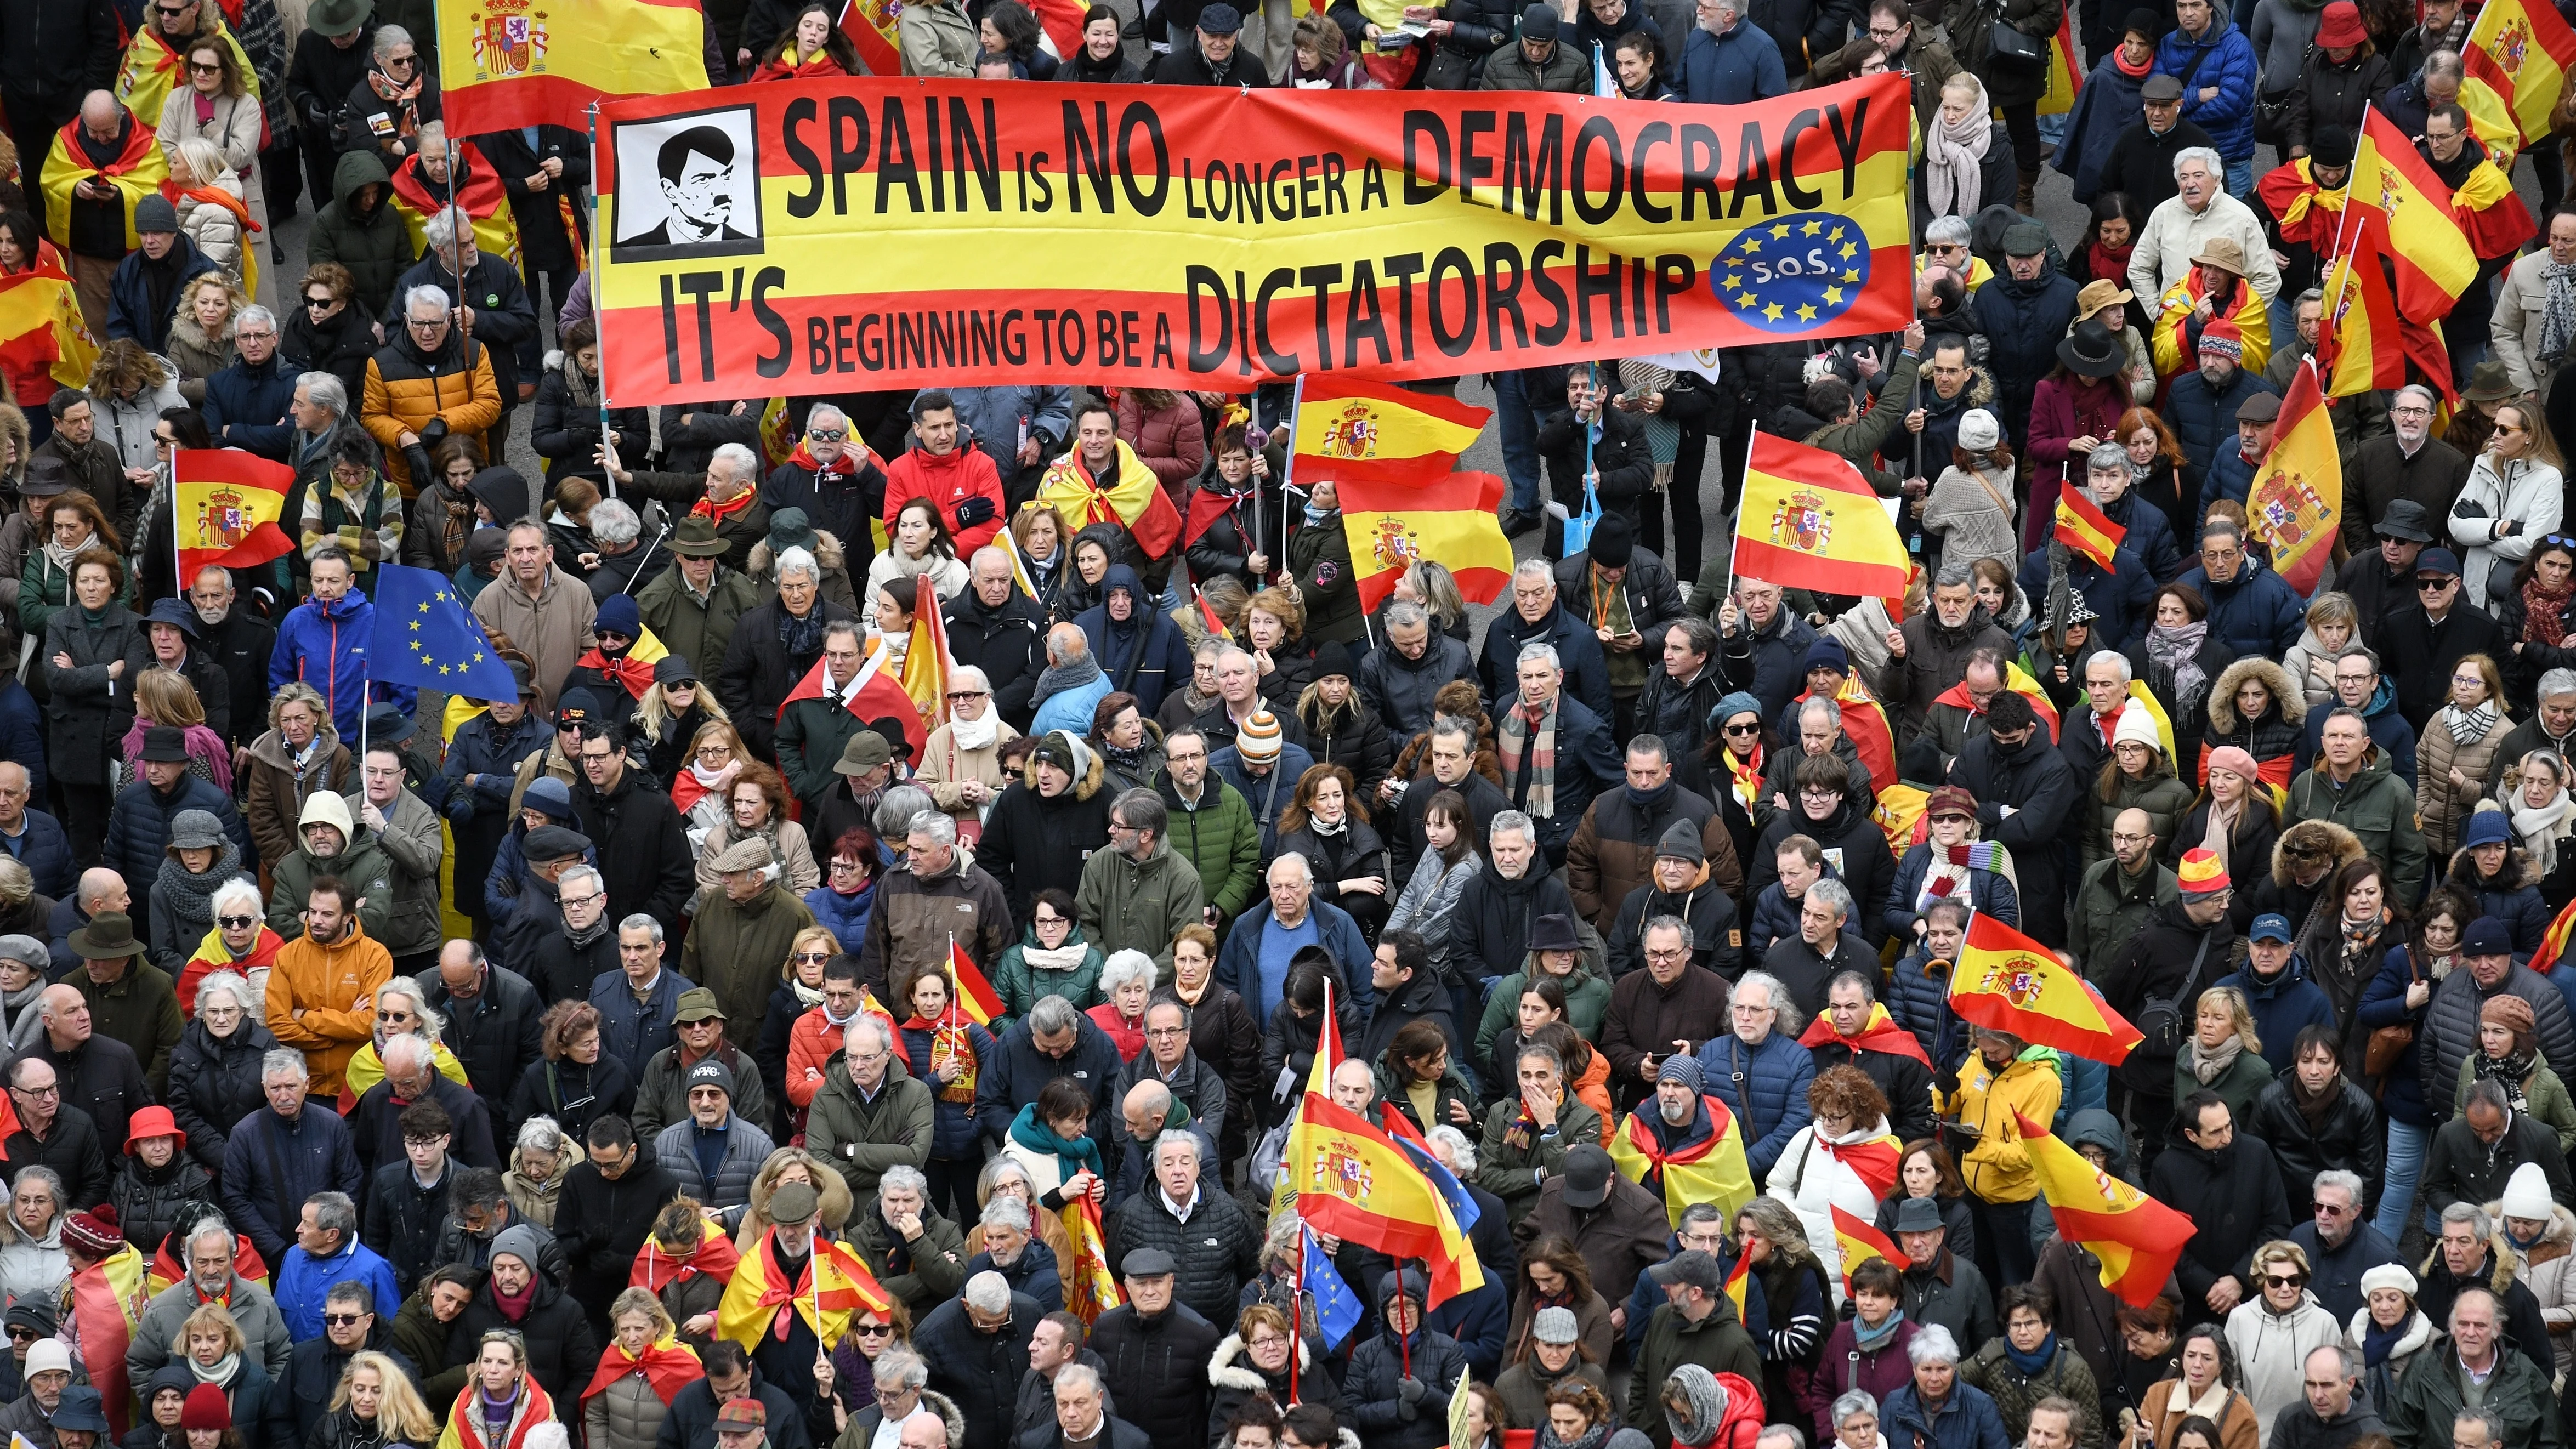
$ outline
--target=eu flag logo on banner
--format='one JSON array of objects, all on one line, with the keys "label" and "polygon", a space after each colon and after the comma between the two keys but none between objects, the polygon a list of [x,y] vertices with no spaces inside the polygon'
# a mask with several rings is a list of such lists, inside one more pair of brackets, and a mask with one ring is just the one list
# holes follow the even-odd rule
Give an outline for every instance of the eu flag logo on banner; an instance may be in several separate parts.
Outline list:
[{"label": "eu flag logo on banner", "polygon": [[1320,1245],[1312,1229],[1300,1227],[1302,1241],[1300,1275],[1304,1290],[1313,1301],[1318,1327],[1328,1350],[1335,1349],[1359,1326],[1363,1308]]},{"label": "eu flag logo on banner", "polygon": [[382,564],[374,603],[375,631],[369,656],[373,678],[487,700],[516,698],[516,686],[507,664],[494,652],[485,630],[454,594],[447,579],[431,569]]}]

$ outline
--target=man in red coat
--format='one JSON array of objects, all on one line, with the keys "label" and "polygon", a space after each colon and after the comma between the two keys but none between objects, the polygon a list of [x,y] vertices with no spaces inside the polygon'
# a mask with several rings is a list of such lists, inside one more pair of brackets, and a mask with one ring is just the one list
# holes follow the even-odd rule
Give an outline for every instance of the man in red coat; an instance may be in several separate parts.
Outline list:
[{"label": "man in red coat", "polygon": [[997,468],[988,454],[964,443],[953,399],[946,390],[928,389],[918,394],[911,408],[915,446],[887,467],[883,522],[890,538],[902,506],[916,498],[928,499],[937,507],[944,530],[951,536],[957,557],[970,558],[975,550],[992,541],[1004,522],[1004,493]]}]

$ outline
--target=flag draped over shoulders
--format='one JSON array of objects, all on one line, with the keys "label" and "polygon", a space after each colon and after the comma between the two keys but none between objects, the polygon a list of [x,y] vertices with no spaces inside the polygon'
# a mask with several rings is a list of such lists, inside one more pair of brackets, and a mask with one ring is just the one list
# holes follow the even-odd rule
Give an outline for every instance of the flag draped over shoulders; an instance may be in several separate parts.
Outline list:
[{"label": "flag draped over shoulders", "polygon": [[1096,481],[1082,463],[1079,446],[1056,460],[1043,474],[1036,500],[1056,510],[1067,536],[1093,524],[1108,523],[1127,528],[1149,557],[1161,557],[1180,538],[1181,515],[1157,479],[1123,439],[1116,442],[1115,466],[1107,482]]},{"label": "flag draped over shoulders", "polygon": [[140,238],[133,225],[134,206],[148,195],[155,194],[169,175],[166,159],[158,146],[152,129],[140,122],[130,123],[119,156],[102,166],[92,164],[81,142],[82,121],[77,116],[55,133],[42,176],[47,236],[61,247],[70,245],[70,218],[74,190],[83,180],[102,179],[117,187],[125,224],[125,247],[130,251],[140,249]]},{"label": "flag draped over shoulders", "polygon": [[[51,242],[39,238],[34,264],[23,271],[0,276],[0,374],[45,379],[58,386],[83,387],[100,349],[81,312],[74,283],[59,252]],[[40,407],[51,397],[50,386],[39,396],[22,396],[16,401]]]},{"label": "flag draped over shoulders", "polygon": [[860,1311],[890,1312],[891,1298],[852,1249],[816,1233],[805,1265],[792,1283],[782,1277],[773,1250],[777,1228],[768,1228],[734,1270],[718,1309],[717,1336],[753,1349],[764,1336],[784,1340],[789,1334],[790,1314],[802,1319],[823,1345],[839,1344],[853,1314]]},{"label": "flag draped over shoulders", "polygon": [[1729,1218],[1755,1195],[1741,1124],[1718,1096],[1704,1094],[1700,1100],[1711,1121],[1709,1134],[1674,1151],[1665,1149],[1642,1111],[1632,1113],[1613,1134],[1608,1147],[1615,1166],[1631,1180],[1660,1191],[1671,1223],[1677,1231],[1683,1211],[1694,1202],[1716,1202]]}]

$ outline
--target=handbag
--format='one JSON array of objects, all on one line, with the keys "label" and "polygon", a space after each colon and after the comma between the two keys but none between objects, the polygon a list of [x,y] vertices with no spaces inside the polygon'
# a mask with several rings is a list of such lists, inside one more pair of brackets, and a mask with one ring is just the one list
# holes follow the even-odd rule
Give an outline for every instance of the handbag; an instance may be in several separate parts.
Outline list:
[{"label": "handbag", "polygon": [[2032,36],[2018,29],[2007,20],[1999,4],[1990,7],[1991,20],[1988,29],[1989,62],[2017,72],[2037,72],[2045,70],[2049,60],[2049,40]]},{"label": "handbag", "polygon": [[2149,995],[2145,998],[2134,1025],[2143,1038],[2131,1054],[2175,1060],[2189,1031],[2181,1025],[2185,1003],[2195,1001],[2194,990],[2209,948],[2209,935],[2204,933],[2190,968],[2178,991],[2172,996]]},{"label": "handbag", "polygon": [[[2391,1071],[2416,1038],[2416,1026],[2411,1022],[2402,1022],[2374,1029],[2366,1040],[2363,1061],[2363,1074],[2370,1077],[2382,1077]],[[2409,990],[2420,978],[2414,952],[2410,946],[2408,953]]]},{"label": "handbag", "polygon": [[1433,51],[1424,73],[1422,88],[1437,91],[1460,91],[1470,89],[1476,84],[1472,65],[1467,57],[1443,45]]}]

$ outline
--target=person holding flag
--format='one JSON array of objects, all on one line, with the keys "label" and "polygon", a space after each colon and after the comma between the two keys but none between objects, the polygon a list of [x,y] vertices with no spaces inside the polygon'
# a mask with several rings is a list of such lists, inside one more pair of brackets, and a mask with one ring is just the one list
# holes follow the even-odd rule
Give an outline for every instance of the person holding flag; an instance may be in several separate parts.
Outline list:
[{"label": "person holding flag", "polygon": [[832,1377],[826,1347],[839,1344],[857,1312],[889,1313],[894,1300],[852,1249],[816,1231],[821,1198],[811,1185],[793,1180],[781,1183],[769,1197],[770,1225],[741,1259],[726,1288],[717,1313],[717,1337],[743,1346],[763,1379],[800,1405],[829,1390]]},{"label": "person holding flag", "polygon": [[[2053,1120],[2064,1090],[2053,1049],[2030,1045],[2012,1031],[1980,1025],[1971,1056],[1936,1082],[1935,1109],[1973,1143],[1959,1166],[1969,1191],[1968,1202],[1981,1245],[1989,1245],[2004,1282],[2028,1281],[2037,1257],[2027,1222],[2038,1187],[2017,1126],[2022,1119],[2044,1124]],[[1968,979],[1981,968],[1971,964],[1975,944],[1973,936],[1953,980]]]},{"label": "person holding flag", "polygon": [[1434,1449],[1447,1440],[1441,1408],[1469,1366],[1459,1342],[1423,1324],[1428,1289],[1422,1273],[1409,1265],[1384,1274],[1375,1290],[1382,1328],[1354,1350],[1343,1387],[1350,1417],[1372,1449]]}]

